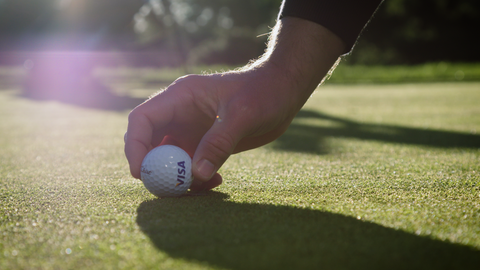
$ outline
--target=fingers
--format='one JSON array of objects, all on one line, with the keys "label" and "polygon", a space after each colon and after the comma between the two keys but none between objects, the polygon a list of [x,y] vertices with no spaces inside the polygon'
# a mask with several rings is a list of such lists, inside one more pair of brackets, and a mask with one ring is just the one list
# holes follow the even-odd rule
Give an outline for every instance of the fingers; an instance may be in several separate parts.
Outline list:
[{"label": "fingers", "polygon": [[[134,109],[129,115],[127,132],[125,135],[125,146],[124,151],[130,167],[130,171],[133,177],[140,179],[140,174],[141,164],[145,156],[153,147],[152,142],[154,131],[159,130],[168,125],[172,117],[172,106],[162,100],[151,99],[147,102]],[[164,137],[157,132],[156,132],[156,136]]]},{"label": "fingers", "polygon": [[236,145],[242,136],[243,132],[241,132],[241,125],[235,125],[233,120],[231,124],[223,123],[220,121],[216,121],[213,125],[203,137],[196,149],[194,157],[193,156],[192,171],[196,179],[205,182],[211,179],[215,175],[217,171],[234,151]]},{"label": "fingers", "polygon": [[216,173],[209,181],[205,182],[199,181],[195,179],[192,183],[192,184],[190,188],[193,191],[201,191],[210,190],[222,184],[222,178],[220,174]]}]

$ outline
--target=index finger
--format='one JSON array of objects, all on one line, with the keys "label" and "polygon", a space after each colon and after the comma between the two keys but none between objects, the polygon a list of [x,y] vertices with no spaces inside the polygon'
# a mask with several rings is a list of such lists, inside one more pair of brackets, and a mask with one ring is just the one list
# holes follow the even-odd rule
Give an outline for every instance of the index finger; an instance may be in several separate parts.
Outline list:
[{"label": "index finger", "polygon": [[140,175],[141,165],[143,160],[152,147],[153,134],[155,130],[161,130],[169,124],[173,116],[172,103],[163,101],[164,99],[157,97],[149,100],[136,108],[129,114],[127,131],[125,139],[125,146],[124,151],[130,167],[130,171],[133,177],[140,179]]}]

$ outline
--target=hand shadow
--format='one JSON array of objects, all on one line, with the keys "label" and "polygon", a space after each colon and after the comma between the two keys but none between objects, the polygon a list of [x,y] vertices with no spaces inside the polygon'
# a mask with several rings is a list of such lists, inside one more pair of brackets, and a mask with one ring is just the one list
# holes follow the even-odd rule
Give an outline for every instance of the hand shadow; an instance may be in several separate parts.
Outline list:
[{"label": "hand shadow", "polygon": [[175,258],[198,262],[215,267],[230,269],[420,269],[477,269],[480,264],[480,251],[470,247],[415,235],[339,214],[294,207],[262,204],[237,203],[226,200],[228,196],[222,193],[210,191],[207,196],[157,199],[143,202],[137,209],[137,224],[157,248]]}]

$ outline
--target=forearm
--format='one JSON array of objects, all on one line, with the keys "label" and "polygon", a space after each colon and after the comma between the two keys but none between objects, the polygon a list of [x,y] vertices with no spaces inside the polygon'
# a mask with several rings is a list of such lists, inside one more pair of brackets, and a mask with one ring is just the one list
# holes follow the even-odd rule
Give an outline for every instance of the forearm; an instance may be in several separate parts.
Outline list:
[{"label": "forearm", "polygon": [[341,39],[326,28],[313,22],[302,19],[291,17],[285,17],[278,21],[271,34],[266,53],[259,59],[250,65],[248,69],[264,68],[270,72],[274,73],[278,80],[283,80],[283,84],[287,86],[282,94],[290,96],[294,101],[297,111],[301,108],[313,91],[314,91],[345,49],[345,44]]}]

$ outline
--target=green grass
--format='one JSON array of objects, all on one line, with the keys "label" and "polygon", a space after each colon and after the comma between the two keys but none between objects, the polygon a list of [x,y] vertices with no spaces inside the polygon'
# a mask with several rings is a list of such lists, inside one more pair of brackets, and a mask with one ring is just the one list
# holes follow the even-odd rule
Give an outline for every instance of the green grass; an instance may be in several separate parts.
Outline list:
[{"label": "green grass", "polygon": [[346,62],[338,66],[331,77],[328,83],[394,83],[417,82],[457,82],[480,81],[480,65],[475,63],[448,63],[446,62],[432,63],[410,66],[374,66],[350,65]]},{"label": "green grass", "polygon": [[[430,63],[408,66],[378,66],[348,65],[348,59],[342,62],[335,70],[332,75],[326,83],[329,84],[374,84],[411,83],[440,82],[469,82],[480,81],[480,63],[452,63],[446,62]],[[233,67],[217,65],[219,66],[208,66],[190,67],[187,71],[183,68],[163,68],[159,69],[149,68],[132,68],[124,66],[112,68],[97,68],[94,73],[96,77],[101,78],[102,80],[115,86],[115,90],[121,94],[124,94],[132,89],[141,89],[150,88],[153,86],[166,86],[179,77],[185,75],[185,72],[194,73],[209,73],[227,70]],[[0,87],[5,88],[5,84],[12,84],[25,75],[25,70],[21,68],[0,67]],[[145,93],[136,93],[135,96],[143,96]]]},{"label": "green grass", "polygon": [[[128,111],[90,109],[51,101],[40,102],[22,98],[15,84],[4,84],[0,95],[0,269],[403,269],[477,269],[480,264],[480,170],[480,83],[454,83],[327,85],[318,89],[285,134],[277,141],[262,148],[233,156],[221,170],[225,180],[223,185],[204,196],[158,199],[148,193],[140,182],[130,177],[123,153],[123,139]],[[102,74],[117,92],[146,96],[157,89],[155,85]]]}]

